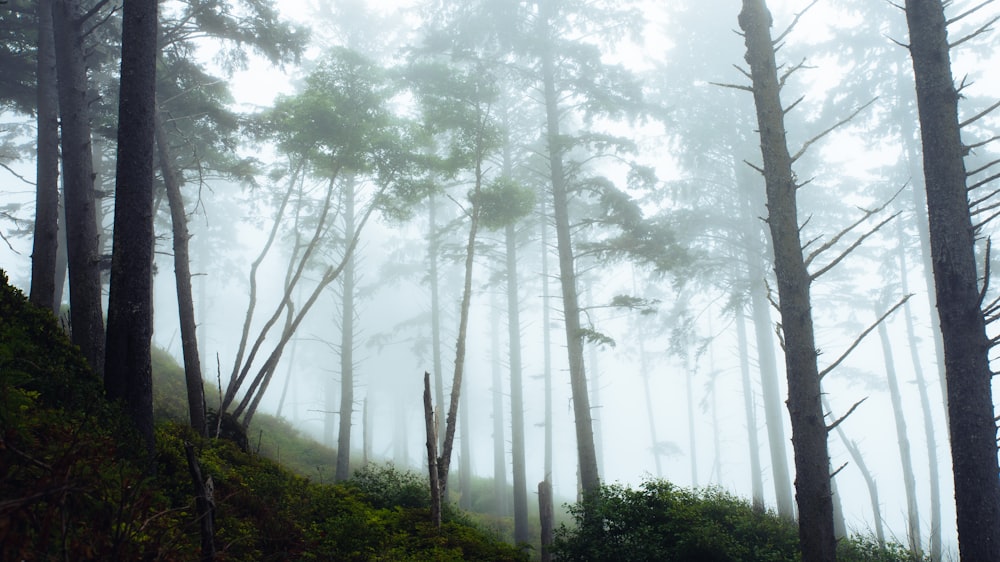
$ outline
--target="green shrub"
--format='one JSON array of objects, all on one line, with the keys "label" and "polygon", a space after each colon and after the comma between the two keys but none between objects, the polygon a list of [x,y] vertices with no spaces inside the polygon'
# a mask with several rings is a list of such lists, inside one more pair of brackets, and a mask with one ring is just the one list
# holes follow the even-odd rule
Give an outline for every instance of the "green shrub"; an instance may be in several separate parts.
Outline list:
[{"label": "green shrub", "polygon": [[569,509],[577,524],[574,529],[563,525],[557,530],[553,551],[560,560],[601,561],[605,560],[656,561],[792,561],[798,559],[796,527],[771,513],[756,514],[748,503],[720,490],[712,489],[693,491],[680,488],[665,481],[646,481],[636,490],[619,485],[604,486],[600,493]]},{"label": "green shrub", "polygon": [[[704,562],[795,562],[799,561],[797,525],[772,513],[755,511],[749,502],[718,489],[688,490],[661,480],[649,480],[635,490],[621,485],[605,485],[597,494],[569,508],[576,526],[561,525],[557,531],[552,551],[559,561]],[[838,559],[842,562],[925,562],[926,558],[911,555],[905,548],[897,544],[880,545],[873,537],[847,538],[838,544]]]},{"label": "green shrub", "polygon": [[392,463],[370,463],[355,472],[348,485],[359,491],[373,506],[385,508],[395,506],[407,508],[416,508],[429,507],[430,503],[429,484],[427,478],[408,470],[397,469]]}]

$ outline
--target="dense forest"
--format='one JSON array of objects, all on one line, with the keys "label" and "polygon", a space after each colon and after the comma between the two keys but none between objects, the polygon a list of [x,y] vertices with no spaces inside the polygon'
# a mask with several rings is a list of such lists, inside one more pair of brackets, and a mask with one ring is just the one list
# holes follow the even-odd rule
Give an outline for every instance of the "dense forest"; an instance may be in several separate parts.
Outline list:
[{"label": "dense forest", "polygon": [[214,0],[5,0],[0,3],[0,462],[0,557],[243,560],[1000,560],[1000,469],[992,379],[1000,304],[991,241],[999,211],[997,7],[993,0],[655,2],[592,0],[421,2]]}]

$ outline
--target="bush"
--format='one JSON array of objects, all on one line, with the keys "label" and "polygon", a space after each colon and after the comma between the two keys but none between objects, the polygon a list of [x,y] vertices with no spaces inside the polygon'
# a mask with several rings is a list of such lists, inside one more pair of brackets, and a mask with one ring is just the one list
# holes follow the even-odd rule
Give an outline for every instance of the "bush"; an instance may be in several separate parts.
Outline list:
[{"label": "bush", "polygon": [[430,504],[429,484],[427,479],[411,471],[398,469],[391,463],[370,463],[355,472],[348,485],[356,489],[374,506],[383,508],[397,506],[408,508],[427,508]]},{"label": "bush", "polygon": [[[798,529],[794,522],[783,519],[772,512],[756,512],[749,502],[718,489],[688,490],[661,480],[645,481],[637,490],[617,485],[605,485],[597,494],[569,508],[577,526],[571,528],[563,525],[557,530],[552,552],[559,561],[583,561],[740,562],[799,562]],[[899,544],[880,544],[871,537],[851,537],[838,543],[838,560],[845,562],[925,562],[926,558],[912,555]]]},{"label": "bush", "polygon": [[577,524],[575,528],[560,525],[552,550],[559,560],[600,561],[624,560],[637,561],[791,561],[798,560],[797,531],[794,525],[781,519],[772,513],[756,513],[747,502],[717,489],[695,491],[679,488],[665,481],[646,481],[636,490],[618,485],[603,486],[600,493],[569,509]]}]

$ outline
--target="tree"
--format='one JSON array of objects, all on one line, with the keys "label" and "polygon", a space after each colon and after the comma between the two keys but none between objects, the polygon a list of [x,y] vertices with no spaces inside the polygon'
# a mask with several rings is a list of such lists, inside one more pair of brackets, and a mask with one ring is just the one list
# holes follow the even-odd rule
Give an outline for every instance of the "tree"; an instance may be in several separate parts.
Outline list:
[{"label": "tree", "polygon": [[189,242],[190,237],[187,225],[187,218],[178,175],[174,167],[167,136],[159,110],[155,114],[155,136],[160,168],[168,200],[171,216],[175,278],[185,376],[188,399],[189,419],[192,428],[203,436],[208,434],[206,405],[200,357],[198,352],[197,329],[194,312],[190,265]]},{"label": "tree", "polygon": [[105,337],[102,305],[98,226],[96,222],[96,207],[90,123],[84,25],[92,13],[83,14],[79,0],[55,0],[53,18],[60,118],[68,261],[69,268],[72,341],[80,347],[89,364],[95,371],[103,373]]},{"label": "tree", "polygon": [[[631,76],[619,67],[604,66],[600,61],[600,51],[595,45],[572,42],[556,29],[557,22],[575,22],[585,27],[588,22],[621,14],[598,11],[583,14],[575,3],[540,2],[536,22],[534,51],[530,53],[537,61],[546,120],[543,129],[549,168],[547,176],[550,185],[565,329],[576,435],[580,480],[583,493],[596,492],[601,487],[583,351],[583,335],[570,219],[568,173],[564,166],[566,156],[572,144],[562,130],[562,119],[566,116],[560,100],[577,96],[583,100],[578,103],[589,115],[606,114],[617,115],[634,103],[637,95]],[[587,69],[588,75],[574,75],[572,69]],[[580,17],[566,17],[571,12]]]},{"label": "tree", "polygon": [[[786,79],[803,64],[790,67],[779,77],[775,60],[776,45],[792,30],[803,13],[798,14],[789,28],[775,42],[771,37],[772,17],[763,0],[744,0],[738,21],[744,35],[749,71],[742,72],[752,80],[752,86],[732,86],[752,92],[756,109],[763,167],[757,167],[764,177],[768,211],[767,222],[771,236],[788,385],[788,408],[791,420],[796,473],[796,499],[799,510],[799,534],[803,561],[835,561],[837,536],[827,433],[842,422],[861,402],[851,407],[846,414],[827,425],[822,402],[821,378],[838,366],[887,316],[903,305],[905,299],[889,309],[855,339],[844,352],[821,371],[818,367],[810,295],[811,286],[815,280],[835,267],[867,239],[896,216],[890,216],[864,232],[825,264],[810,273],[809,266],[819,257],[825,255],[846,235],[886,208],[889,203],[865,211],[860,218],[806,254],[801,240],[797,198],[798,191],[805,183],[799,183],[791,167],[812,145],[859,114],[871,101],[849,116],[804,142],[802,148],[793,155],[788,150],[784,118],[789,109],[782,106],[780,94]],[[815,237],[806,246],[820,239]]]},{"label": "tree", "polygon": [[123,15],[122,54],[113,252],[108,314],[107,351],[104,380],[106,392],[111,399],[121,399],[144,440],[152,462],[155,446],[153,430],[152,380],[150,351],[152,332],[153,185],[154,138],[156,102],[157,0],[136,1],[125,4]]},{"label": "tree", "polygon": [[989,111],[963,123],[958,118],[959,91],[953,83],[949,55],[951,48],[980,33],[995,19],[970,35],[949,43],[946,26],[967,16],[969,12],[948,20],[942,0],[906,0],[905,10],[910,36],[908,48],[912,59],[923,150],[923,163],[936,300],[944,348],[945,372],[960,554],[963,560],[1000,560],[1000,484],[997,454],[997,432],[991,389],[992,373],[989,362],[990,340],[986,333],[986,320],[981,308],[989,282],[989,272],[985,274],[984,286],[979,287],[975,251],[975,237],[982,224],[973,226],[964,158],[968,151],[961,138],[961,129]]},{"label": "tree", "polygon": [[[335,480],[340,481],[348,480],[350,473],[351,435],[354,400],[354,333],[356,268],[354,253],[346,258],[346,263],[341,276],[341,311],[340,326],[341,330],[340,361],[341,387],[339,414],[339,428]],[[344,182],[343,204],[344,232],[344,239],[350,240],[355,237],[356,223],[355,178],[349,173]]]},{"label": "tree", "polygon": [[[423,168],[413,147],[414,136],[407,123],[395,117],[388,107],[396,85],[389,81],[384,69],[366,57],[347,49],[333,48],[307,79],[304,89],[297,94],[279,99],[274,108],[259,120],[259,131],[263,139],[275,141],[279,149],[299,160],[323,182],[322,195],[314,204],[311,231],[305,239],[302,251],[293,256],[289,266],[289,276],[275,309],[250,342],[250,329],[255,312],[257,270],[270,248],[280,228],[287,201],[287,193],[283,197],[271,233],[261,254],[252,266],[250,304],[244,321],[241,339],[222,405],[223,412],[236,403],[231,413],[245,426],[249,424],[272,378],[286,346],[325,288],[340,276],[356,247],[366,224],[376,210],[391,216],[405,216],[428,191],[428,182],[421,176]],[[303,273],[321,253],[321,243],[326,240],[343,175],[352,172],[370,179],[375,187],[367,205],[358,215],[355,237],[335,245],[332,263],[320,263],[319,277],[301,305],[292,310],[291,294],[303,279]],[[264,348],[267,335],[284,313],[287,318],[275,345]],[[255,362],[262,350],[266,356],[259,366]],[[245,384],[255,366],[257,374]],[[237,404],[236,399],[242,390],[243,396]]]},{"label": "tree", "polygon": [[59,144],[58,101],[53,24],[52,0],[41,0],[37,5],[37,115],[36,212],[34,238],[32,251],[31,300],[36,305],[51,309],[58,314],[60,303],[55,301],[56,267],[59,242],[59,224],[58,148]]}]

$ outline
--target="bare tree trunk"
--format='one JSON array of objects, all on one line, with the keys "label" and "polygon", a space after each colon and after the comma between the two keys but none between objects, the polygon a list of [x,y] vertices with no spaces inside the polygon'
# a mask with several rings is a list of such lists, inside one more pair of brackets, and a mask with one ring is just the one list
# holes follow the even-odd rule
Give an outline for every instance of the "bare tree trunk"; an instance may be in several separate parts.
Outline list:
[{"label": "bare tree trunk", "polygon": [[694,373],[692,373],[687,360],[685,359],[684,371],[685,383],[685,393],[688,422],[689,452],[689,462],[690,466],[692,487],[696,489],[699,485],[697,459],[697,440],[695,432],[695,421],[693,393],[693,381]]},{"label": "bare tree trunk", "polygon": [[[861,453],[859,448],[856,443],[848,439],[841,425],[839,425],[835,428],[841,441],[849,453],[852,459],[864,478],[870,498],[875,528],[876,539],[881,546],[885,543],[883,520],[881,513],[881,509],[876,482],[871,472],[868,468]],[[823,405],[833,418],[834,415],[828,402],[824,398]]]},{"label": "bare tree trunk", "polygon": [[189,470],[195,490],[196,503],[201,539],[201,562],[210,562],[215,559],[216,553],[214,542],[214,502],[211,475],[206,482],[202,477],[201,468],[194,451],[194,446],[189,442],[185,442],[185,450]]},{"label": "bare tree trunk", "polygon": [[[340,350],[341,384],[339,418],[339,431],[337,448],[336,481],[346,481],[350,475],[351,434],[354,403],[354,336],[355,298],[355,257],[353,253],[347,259],[341,277],[342,291],[341,345]],[[355,237],[355,178],[351,175],[345,178],[343,199],[344,205],[344,238],[349,241]]]},{"label": "bare tree trunk", "polygon": [[1000,560],[1000,469],[997,458],[997,433],[992,396],[989,352],[991,345],[980,306],[987,287],[980,289],[974,251],[976,231],[971,220],[964,162],[965,148],[962,143],[957,110],[958,96],[952,79],[944,7],[941,0],[907,0],[905,4],[920,119],[930,238],[937,306],[943,340],[960,556],[965,560]]},{"label": "bare tree trunk", "polygon": [[473,269],[475,252],[475,244],[479,223],[479,196],[481,192],[483,176],[481,167],[482,158],[476,160],[475,177],[475,185],[472,197],[472,207],[470,213],[470,226],[466,251],[464,281],[460,312],[459,327],[456,345],[455,367],[452,384],[449,406],[446,419],[445,437],[438,465],[440,474],[438,478],[442,491],[442,496],[446,499],[447,484],[455,432],[465,364],[467,332],[471,302]]},{"label": "bare tree trunk", "polygon": [[551,335],[551,298],[549,282],[549,247],[548,224],[549,218],[546,205],[547,197],[543,192],[539,197],[539,221],[541,256],[542,311],[542,328],[544,401],[544,417],[543,421],[544,439],[544,474],[546,480],[551,480],[553,471],[553,402]]},{"label": "bare tree trunk", "polygon": [[796,472],[796,496],[799,513],[799,535],[802,557],[805,562],[833,562],[836,558],[836,535],[834,529],[832,497],[826,425],[820,399],[821,394],[810,302],[810,277],[802,252],[797,215],[796,184],[785,136],[784,111],[780,101],[780,90],[770,29],[772,20],[763,0],[744,0],[739,22],[746,42],[760,137],[767,197],[768,221],[773,245],[788,379],[788,408],[792,424],[792,438]]},{"label": "bare tree trunk", "polygon": [[[930,491],[930,512],[929,555],[932,561],[937,562],[941,560],[942,548],[941,542],[942,524],[939,468],[937,454],[936,432],[934,426],[931,404],[919,354],[919,344],[916,338],[910,300],[904,304],[904,316],[909,350],[923,415],[923,426],[928,454],[928,476]],[[898,249],[901,285],[901,293],[910,295],[907,277],[907,270],[905,249],[901,243]],[[941,330],[933,329],[939,336]],[[902,235],[902,222],[899,226]]]},{"label": "bare tree trunk", "polygon": [[[429,278],[431,294],[432,354],[434,373],[435,403],[440,405],[444,404],[443,368],[441,354],[441,312],[439,263],[440,245],[436,214],[436,199],[432,194],[428,199],[429,211],[429,243],[428,247],[429,267]],[[445,426],[440,426],[437,438],[438,443],[443,443]]]},{"label": "bare tree trunk", "polygon": [[506,463],[506,439],[503,392],[502,366],[502,353],[500,339],[500,313],[497,292],[492,292],[491,297],[490,317],[491,327],[491,359],[493,418],[493,479],[495,512],[498,519],[510,515]]},{"label": "bare tree trunk", "polygon": [[744,397],[745,417],[747,426],[752,490],[752,503],[755,511],[763,512],[765,508],[763,493],[763,485],[757,427],[756,408],[754,398],[755,394],[751,385],[748,340],[745,323],[746,319],[742,307],[737,309],[735,322],[736,322],[742,386]]},{"label": "bare tree trunk", "polygon": [[[541,58],[545,106],[547,121],[546,138],[548,153],[559,266],[570,380],[574,414],[581,487],[585,494],[598,492],[600,485],[592,418],[584,360],[579,301],[570,228],[568,195],[563,167],[563,149],[560,133],[560,111],[555,84],[555,64],[549,33],[549,13],[541,13],[539,19],[542,27],[540,35],[546,43]],[[540,8],[545,12],[549,3],[543,3]]]},{"label": "bare tree trunk", "polygon": [[104,373],[104,352],[105,340],[99,248],[100,235],[98,231],[90,124],[87,71],[79,0],[55,0],[53,18],[59,99],[68,263],[69,268],[72,342],[79,346],[92,369],[98,373]]},{"label": "bare tree trunk", "polygon": [[460,419],[459,423],[460,435],[459,480],[459,507],[467,511],[471,511],[472,505],[472,492],[471,479],[472,475],[471,432],[470,426],[468,388],[460,397]]},{"label": "bare tree trunk", "polygon": [[[916,483],[913,470],[910,446],[901,394],[897,378],[896,370],[887,328],[884,323],[880,322],[877,329],[882,349],[891,404],[893,412],[901,463],[904,488],[907,505],[907,535],[909,548],[914,557],[921,553],[920,523],[916,492]],[[876,308],[877,317],[881,317],[885,311],[884,303],[877,303]]]},{"label": "bare tree trunk", "polygon": [[160,168],[167,194],[173,229],[173,245],[176,291],[177,295],[182,346],[190,423],[197,433],[203,436],[208,435],[205,396],[197,337],[197,326],[195,319],[190,267],[189,242],[190,238],[184,204],[180,189],[180,180],[175,170],[161,116],[158,110],[155,114],[155,132]]},{"label": "bare tree trunk", "polygon": [[553,541],[554,531],[554,520],[552,486],[548,478],[538,484],[538,490],[541,532],[541,562],[549,562],[552,558],[549,549]]},{"label": "bare tree trunk", "polygon": [[773,326],[762,258],[768,252],[752,203],[750,170],[742,167],[735,172],[744,195],[742,207],[745,257],[747,265],[751,314],[757,351],[757,358],[765,423],[777,509],[779,515],[788,520],[794,520],[795,514],[791,477],[789,473],[784,422],[777,361],[774,346]]},{"label": "bare tree trunk", "polygon": [[424,372],[424,389],[423,398],[425,425],[426,444],[431,502],[431,516],[432,522],[437,528],[441,528],[442,520],[441,514],[442,510],[441,487],[439,481],[439,472],[437,464],[437,444],[436,440],[437,430],[437,422],[432,403],[431,392],[430,373]]},{"label": "bare tree trunk", "polygon": [[30,299],[33,304],[51,310],[58,316],[60,303],[55,300],[56,287],[57,256],[59,243],[59,113],[54,40],[52,0],[39,0],[37,7],[38,18],[37,59],[37,113],[36,210],[33,242]]},{"label": "bare tree trunk", "polygon": [[154,235],[152,203],[156,104],[157,0],[136,1],[125,4],[123,14],[121,81],[119,108],[113,255],[108,309],[107,354],[105,368],[105,389],[110,399],[121,399],[145,442],[150,463],[155,471],[155,446],[152,397],[151,342],[153,321],[152,298],[152,274]]},{"label": "bare tree trunk", "polygon": [[526,452],[524,418],[524,402],[522,377],[521,332],[519,308],[520,304],[518,283],[516,230],[514,224],[507,224],[505,231],[506,255],[507,314],[508,324],[510,375],[511,430],[514,506],[514,543],[526,543],[529,539],[529,533],[526,479]]}]

